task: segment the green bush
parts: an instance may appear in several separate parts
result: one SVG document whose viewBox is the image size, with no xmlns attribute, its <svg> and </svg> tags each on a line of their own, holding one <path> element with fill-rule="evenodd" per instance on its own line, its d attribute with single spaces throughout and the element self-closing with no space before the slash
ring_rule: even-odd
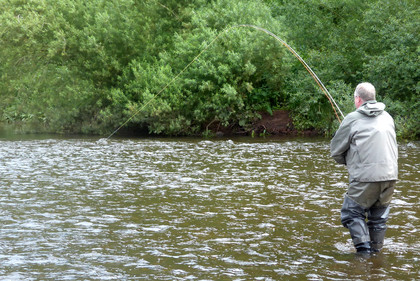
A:
<svg viewBox="0 0 420 281">
<path fill-rule="evenodd" d="M 232 27 L 239 24 L 252 24 L 270 30 L 291 45 L 318 75 L 345 114 L 353 111 L 352 94 L 358 82 L 369 81 L 376 86 L 379 100 L 385 101 L 397 124 L 398 136 L 405 138 L 418 138 L 420 134 L 418 125 L 419 75 L 419 7 L 414 0 L 369 1 L 357 0 L 334 1 L 231 0 L 169 0 L 165 1 L 153 0 L 59 0 L 55 1 L 35 0 L 6 0 L 0 6 L 0 121 L 23 125 L 37 131 L 107 134 L 124 124 L 128 128 L 143 128 L 154 134 L 175 135 L 187 135 L 208 134 L 209 125 L 238 126 L 248 130 L 262 112 L 271 112 L 280 108 L 290 110 L 296 128 L 303 130 L 314 128 L 329 135 L 339 126 L 330 103 L 297 59 L 277 41 L 263 32 L 247 27 Z M 207 50 L 184 71 L 185 67 L 203 50 Z M 219 40 L 208 46 L 217 35 Z"/>
</svg>

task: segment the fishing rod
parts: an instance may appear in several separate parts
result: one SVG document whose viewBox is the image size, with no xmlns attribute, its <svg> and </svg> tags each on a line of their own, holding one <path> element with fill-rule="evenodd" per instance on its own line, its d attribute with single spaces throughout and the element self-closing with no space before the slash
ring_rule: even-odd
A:
<svg viewBox="0 0 420 281">
<path fill-rule="evenodd" d="M 315 73 L 304 60 L 300 57 L 298 53 L 284 41 L 278 37 L 278 36 L 264 28 L 255 25 L 245 24 L 241 24 L 239 25 L 234 25 L 225 29 L 221 32 L 208 44 L 204 47 L 198 55 L 194 57 L 192 61 L 191 61 L 158 92 L 155 96 L 150 99 L 121 125 L 113 132 L 109 135 L 106 139 L 110 138 L 129 122 L 153 100 L 157 97 L 165 90 L 175 81 L 177 80 L 179 76 L 189 68 L 210 46 L 224 34 L 229 32 L 232 29 L 242 27 L 249 27 L 263 32 L 269 35 L 274 38 L 287 48 L 302 64 L 312 77 L 325 95 L 329 101 L 340 124 L 341 120 L 337 112 L 337 109 L 344 119 L 344 115 L 322 82 Z"/>
<path fill-rule="evenodd" d="M 250 27 L 263 32 L 271 36 L 277 40 L 285 46 L 302 64 L 314 79 L 322 91 L 326 96 L 330 103 L 339 122 L 341 123 L 341 120 L 338 115 L 336 110 L 336 108 L 344 119 L 344 115 L 338 106 L 333 98 L 330 94 L 327 89 L 322 82 L 315 73 L 304 60 L 300 57 L 298 53 L 284 41 L 274 34 L 266 29 L 262 28 L 258 26 L 247 24 L 239 24 L 241 25 L 236 25 L 232 27 Z"/>
</svg>

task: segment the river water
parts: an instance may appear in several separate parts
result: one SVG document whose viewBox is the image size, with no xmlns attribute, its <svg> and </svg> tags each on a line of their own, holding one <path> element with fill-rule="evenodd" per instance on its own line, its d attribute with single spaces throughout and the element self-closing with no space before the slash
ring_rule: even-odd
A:
<svg viewBox="0 0 420 281">
<path fill-rule="evenodd" d="M 291 138 L 285 139 L 144 139 L 118 139 L 102 140 L 87 138 L 34 137 L 24 139 L 0 137 L 0 280 L 360 280 L 419 280 L 420 248 L 419 220 L 420 204 L 420 142 L 400 143 L 400 181 L 392 202 L 392 208 L 383 252 L 368 258 L 355 255 L 349 234 L 340 224 L 340 210 L 347 183 L 347 170 L 329 158 L 329 141 L 325 139 Z"/>
</svg>

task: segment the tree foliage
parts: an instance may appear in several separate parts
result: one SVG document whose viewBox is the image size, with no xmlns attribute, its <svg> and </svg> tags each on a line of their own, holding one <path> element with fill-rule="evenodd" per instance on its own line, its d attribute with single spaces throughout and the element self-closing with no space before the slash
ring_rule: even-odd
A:
<svg viewBox="0 0 420 281">
<path fill-rule="evenodd" d="M 81 0 L 3 0 L 0 11 L 0 120 L 14 124 L 23 124 L 42 131 L 106 134 L 128 120 L 127 128 L 146 128 L 150 133 L 170 135 L 187 135 L 203 133 L 212 124 L 249 128 L 262 112 L 270 112 L 280 108 L 289 110 L 298 129 L 316 128 L 327 133 L 332 132 L 338 124 L 328 101 L 300 63 L 277 40 L 251 28 L 233 26 L 243 24 L 252 24 L 268 29 L 289 43 L 315 71 L 345 113 L 353 110 L 351 97 L 355 86 L 362 81 L 370 81 L 376 86 L 379 100 L 385 101 L 391 114 L 395 117 L 399 135 L 405 137 L 418 137 L 420 130 L 418 123 L 419 115 L 419 7 L 415 0 L 364 1 L 360 0 L 333 1 L 231 0 L 95 0 L 91 1 Z M 191 61 L 204 50 L 203 54 L 190 65 Z"/>
</svg>

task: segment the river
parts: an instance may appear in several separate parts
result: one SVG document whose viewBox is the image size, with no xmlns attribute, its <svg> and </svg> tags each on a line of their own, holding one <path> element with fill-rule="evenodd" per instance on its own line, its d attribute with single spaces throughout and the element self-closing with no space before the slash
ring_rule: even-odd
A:
<svg viewBox="0 0 420 281">
<path fill-rule="evenodd" d="M 227 139 L 113 138 L 109 140 L 81 137 L 62 138 L 54 136 L 0 137 L 0 280 L 379 280 L 419 280 L 420 248 L 419 220 L 420 204 L 420 141 L 399 143 L 399 166 L 400 180 L 394 197 L 383 252 L 366 259 L 355 255 L 348 230 L 340 225 L 340 210 L 347 183 L 347 170 L 329 158 L 329 140 L 314 138 L 239 138 Z"/>
</svg>

